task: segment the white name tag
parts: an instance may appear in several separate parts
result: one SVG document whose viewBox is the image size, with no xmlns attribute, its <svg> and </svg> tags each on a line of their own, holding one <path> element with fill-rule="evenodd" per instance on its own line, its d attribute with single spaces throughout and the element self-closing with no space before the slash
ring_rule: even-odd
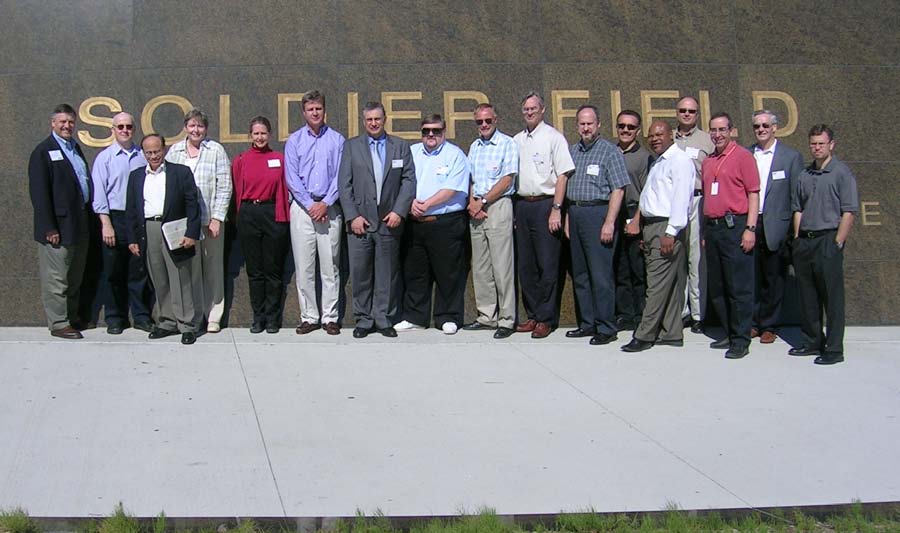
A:
<svg viewBox="0 0 900 533">
<path fill-rule="evenodd" d="M 710 195 L 713 196 L 718 196 L 719 186 L 718 182 L 714 182 L 711 184 Z"/>
<path fill-rule="evenodd" d="M 782 170 L 778 170 L 780 171 L 774 171 L 772 174 L 772 179 L 775 180 L 782 180 L 786 178 L 785 172 Z"/>
<path fill-rule="evenodd" d="M 394 159 L 393 161 L 392 159 L 392 164 L 391 168 L 394 169 L 403 168 L 403 160 L 401 159 Z"/>
<path fill-rule="evenodd" d="M 449 167 L 448 166 L 444 166 L 436 169 L 436 174 L 440 176 L 443 175 L 447 175 L 449 171 Z"/>
<path fill-rule="evenodd" d="M 534 154 L 532 157 L 533 162 L 537 164 L 543 164 L 543 159 L 541 155 L 539 154 Z"/>
<path fill-rule="evenodd" d="M 686 154 L 692 159 L 697 159 L 699 156 L 699 149 L 695 147 L 686 147 L 685 150 Z"/>
<path fill-rule="evenodd" d="M 276 159 L 270 159 L 267 161 L 269 169 L 270 168 L 277 168 L 281 167 L 281 163 L 280 160 Z"/>
<path fill-rule="evenodd" d="M 598 164 L 592 164 L 587 166 L 586 172 L 588 175 L 599 176 L 599 172 L 600 168 Z"/>
<path fill-rule="evenodd" d="M 61 151 L 59 150 L 49 150 L 49 155 L 51 159 L 51 161 L 60 161 L 64 159 L 64 157 Z"/>
</svg>

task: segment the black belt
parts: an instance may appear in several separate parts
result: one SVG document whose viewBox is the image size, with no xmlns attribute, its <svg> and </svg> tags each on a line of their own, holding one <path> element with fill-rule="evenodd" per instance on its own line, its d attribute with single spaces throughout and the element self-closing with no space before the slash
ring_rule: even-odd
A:
<svg viewBox="0 0 900 533">
<path fill-rule="evenodd" d="M 148 221 L 161 222 L 162 220 L 162 216 L 156 216 L 154 217 L 146 217 L 145 220 Z"/>
<path fill-rule="evenodd" d="M 435 215 L 430 215 L 418 217 L 410 214 L 410 218 L 413 222 L 422 223 L 426 223 L 435 222 L 443 218 L 456 217 L 466 215 L 466 210 L 457 211 Z"/>
<path fill-rule="evenodd" d="M 724 216 L 722 217 L 706 217 L 705 220 L 707 225 L 717 225 L 726 223 L 726 217 Z M 733 214 L 734 220 L 736 221 L 740 219 L 746 219 L 747 215 L 746 213 L 744 214 Z M 743 220 L 740 225 L 744 227 Z M 736 227 L 739 224 L 735 224 Z"/>
<path fill-rule="evenodd" d="M 552 199 L 555 197 L 552 195 L 548 195 L 545 194 L 543 195 L 526 196 L 518 195 L 514 196 L 518 200 L 522 200 L 528 202 L 533 202 L 550 199 Z"/>
<path fill-rule="evenodd" d="M 311 199 L 315 202 L 320 202 L 324 200 L 325 196 L 319 196 L 311 195 Z"/>
<path fill-rule="evenodd" d="M 569 200 L 568 202 L 570 206 L 585 207 L 597 206 L 608 205 L 609 201 L 607 200 L 601 200 L 588 200 L 584 201 L 578 200 Z"/>
<path fill-rule="evenodd" d="M 651 224 L 663 222 L 668 222 L 669 218 L 667 217 L 643 217 L 642 216 L 641 221 L 647 224 Z"/>
<path fill-rule="evenodd" d="M 836 227 L 835 229 L 813 230 L 801 230 L 798 235 L 799 238 L 812 239 L 827 235 L 833 233 L 837 231 Z"/>
<path fill-rule="evenodd" d="M 252 204 L 256 205 L 263 204 L 270 204 L 274 203 L 274 200 L 270 199 L 263 200 L 257 199 L 244 199 L 243 201 L 242 199 L 242 204 Z"/>
<path fill-rule="evenodd" d="M 703 190 L 701 189 L 696 189 L 693 191 L 693 195 L 694 197 L 703 196 Z"/>
</svg>

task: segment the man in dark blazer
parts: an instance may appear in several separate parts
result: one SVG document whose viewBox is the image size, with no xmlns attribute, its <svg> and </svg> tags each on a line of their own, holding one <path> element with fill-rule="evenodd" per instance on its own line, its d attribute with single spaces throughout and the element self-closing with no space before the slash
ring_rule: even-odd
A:
<svg viewBox="0 0 900 533">
<path fill-rule="evenodd" d="M 769 110 L 760 110 L 753 113 L 752 126 L 757 142 L 749 147 L 757 163 L 760 178 L 759 215 L 756 231 L 755 268 L 755 304 L 751 337 L 760 337 L 760 341 L 767 344 L 775 341 L 783 297 L 787 265 L 786 239 L 791 229 L 791 192 L 798 177 L 803 169 L 802 156 L 795 150 L 778 141 L 775 136 L 778 126 L 778 116 Z"/>
<path fill-rule="evenodd" d="M 67 104 L 59 104 L 50 116 L 51 135 L 36 146 L 30 157 L 28 169 L 30 195 L 34 213 L 34 238 L 38 245 L 38 254 L 42 301 L 51 335 L 66 339 L 83 339 L 79 330 L 87 327 L 77 320 L 80 290 L 89 245 L 90 233 L 92 187 L 87 163 L 80 147 L 74 140 L 76 117 L 75 110 Z"/>
<path fill-rule="evenodd" d="M 402 139 L 386 134 L 384 130 L 385 109 L 379 102 L 368 102 L 363 111 L 366 133 L 353 138 L 344 144 L 339 173 L 339 187 L 341 204 L 348 229 L 348 245 L 352 284 L 353 312 L 356 324 L 353 334 L 355 338 L 364 338 L 375 328 L 386 337 L 395 337 L 396 333 L 389 317 L 396 314 L 397 302 L 396 295 L 400 280 L 399 261 L 399 245 L 403 230 L 403 221 L 409 211 L 416 192 L 415 170 L 408 143 Z"/>
<path fill-rule="evenodd" d="M 200 210 L 197 187 L 190 169 L 182 165 L 165 162 L 165 141 L 158 133 L 144 136 L 141 145 L 148 166 L 131 171 L 126 196 L 126 214 L 128 221 L 128 244 L 132 254 L 145 257 L 150 277 L 155 289 L 157 325 L 148 335 L 151 340 L 182 333 L 182 344 L 193 344 L 196 339 L 197 325 L 194 320 L 194 308 L 191 278 L 194 247 L 200 236 Z M 185 234 L 176 248 L 170 250 L 163 235 L 162 224 L 187 218 Z"/>
</svg>

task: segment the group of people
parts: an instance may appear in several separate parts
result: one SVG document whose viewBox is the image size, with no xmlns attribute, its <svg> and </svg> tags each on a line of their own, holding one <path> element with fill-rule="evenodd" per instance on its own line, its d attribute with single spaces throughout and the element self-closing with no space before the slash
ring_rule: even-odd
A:
<svg viewBox="0 0 900 533">
<path fill-rule="evenodd" d="M 74 136 L 76 112 L 64 103 L 51 113 L 51 135 L 35 148 L 28 166 L 44 308 L 52 336 L 76 340 L 87 325 L 78 315 L 79 290 L 94 220 L 99 221 L 103 252 L 100 298 L 109 334 L 120 334 L 130 321 L 156 339 L 180 333 L 183 344 L 194 343 L 198 331 L 219 332 L 224 310 L 224 224 L 232 201 L 249 284 L 253 334 L 281 328 L 285 255 L 291 245 L 301 317 L 295 333 L 341 333 L 338 309 L 343 249 L 349 260 L 355 338 L 435 326 L 448 335 L 463 330 L 492 330 L 498 340 L 517 332 L 544 339 L 559 325 L 558 291 L 563 240 L 568 239 L 578 324 L 566 337 L 589 337 L 592 345 L 610 344 L 625 330 L 635 331 L 622 350 L 636 353 L 659 345 L 682 346 L 685 326 L 701 333 L 708 300 L 727 335 L 711 344 L 731 360 L 747 356 L 752 337 L 769 344 L 776 339 L 788 261 L 792 260 L 800 289 L 803 342 L 789 351 L 792 356 L 815 355 L 817 365 L 842 362 L 844 319 L 842 253 L 859 204 L 854 174 L 834 155 L 834 132 L 824 124 L 809 130 L 812 163 L 804 167 L 802 155 L 777 140 L 778 116 L 770 110 L 755 111 L 751 121 L 757 142 L 747 149 L 736 144 L 732 119 L 726 112 L 712 115 L 706 132 L 698 127 L 698 101 L 688 96 L 677 103 L 677 125 L 658 119 L 647 127 L 649 150 L 640 144 L 641 115 L 628 109 L 617 114 L 615 143 L 601 138 L 598 108 L 585 104 L 576 113 L 579 141 L 570 146 L 562 134 L 545 122 L 542 95 L 531 91 L 520 102 L 525 127 L 511 138 L 498 129 L 500 117 L 494 105 L 482 102 L 472 112 L 478 134 L 467 153 L 445 139 L 445 122 L 437 113 L 421 120 L 421 142 L 413 144 L 385 132 L 385 108 L 375 101 L 363 108 L 364 133 L 348 140 L 325 123 L 325 95 L 311 90 L 300 101 L 305 125 L 288 137 L 283 154 L 269 148 L 271 123 L 262 116 L 250 120 L 251 147 L 230 162 L 223 146 L 207 137 L 208 118 L 197 109 L 184 116 L 185 138 L 167 150 L 162 135 L 148 134 L 135 146 L 133 116 L 123 112 L 112 117 L 113 144 L 97 155 L 91 171 Z M 464 324 L 464 304 L 470 258 L 477 315 L 474 321 Z M 517 321 L 516 276 L 526 315 Z"/>
</svg>

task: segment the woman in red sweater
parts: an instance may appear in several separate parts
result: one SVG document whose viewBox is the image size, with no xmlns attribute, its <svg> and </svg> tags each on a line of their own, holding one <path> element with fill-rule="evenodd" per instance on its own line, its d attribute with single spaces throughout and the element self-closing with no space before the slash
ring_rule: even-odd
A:
<svg viewBox="0 0 900 533">
<path fill-rule="evenodd" d="M 253 317 L 250 333 L 259 333 L 264 330 L 270 333 L 278 333 L 282 320 L 283 270 L 289 239 L 289 206 L 288 191 L 284 177 L 284 157 L 282 153 L 271 150 L 268 145 L 271 129 L 270 121 L 266 117 L 258 116 L 250 121 L 251 148 L 233 159 L 232 167 L 238 238 L 245 260 Z"/>
</svg>

